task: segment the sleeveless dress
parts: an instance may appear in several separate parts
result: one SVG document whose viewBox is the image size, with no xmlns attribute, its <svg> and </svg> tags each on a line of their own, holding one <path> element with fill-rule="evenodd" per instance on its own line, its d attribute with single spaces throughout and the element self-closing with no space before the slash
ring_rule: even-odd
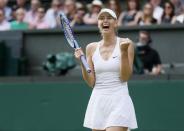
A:
<svg viewBox="0 0 184 131">
<path fill-rule="evenodd" d="M 137 124 L 134 107 L 128 91 L 127 82 L 122 82 L 120 79 L 120 48 L 119 46 L 120 38 L 117 38 L 117 41 L 114 49 L 112 54 L 108 60 L 104 60 L 101 56 L 99 50 L 100 43 L 98 45 L 92 57 L 92 58 L 94 65 L 95 72 L 96 78 L 96 82 L 91 95 L 87 108 L 84 120 L 84 122 L 83 126 L 89 128 L 99 130 L 104 130 L 108 127 L 114 126 L 127 127 L 130 129 L 134 129 L 137 128 Z"/>
<path fill-rule="evenodd" d="M 135 17 L 137 13 L 138 12 L 136 12 L 131 15 L 127 13 L 129 12 L 125 12 L 125 14 L 122 20 L 122 24 L 126 25 L 127 24 L 130 22 L 134 21 Z"/>
</svg>

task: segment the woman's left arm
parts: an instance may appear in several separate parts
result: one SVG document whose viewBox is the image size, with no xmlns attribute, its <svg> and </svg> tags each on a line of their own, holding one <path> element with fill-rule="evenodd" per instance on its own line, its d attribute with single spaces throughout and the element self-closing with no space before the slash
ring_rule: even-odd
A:
<svg viewBox="0 0 184 131">
<path fill-rule="evenodd" d="M 128 38 L 121 41 L 123 42 L 120 43 L 121 57 L 120 73 L 120 77 L 122 81 L 128 81 L 133 71 L 133 67 L 134 53 L 134 47 L 133 42 L 129 39 Z"/>
</svg>

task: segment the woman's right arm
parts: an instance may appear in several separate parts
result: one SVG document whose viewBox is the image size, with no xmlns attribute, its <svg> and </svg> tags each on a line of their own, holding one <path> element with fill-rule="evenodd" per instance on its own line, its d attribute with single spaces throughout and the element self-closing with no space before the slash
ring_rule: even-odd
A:
<svg viewBox="0 0 184 131">
<path fill-rule="evenodd" d="M 94 52 L 94 43 L 90 43 L 92 44 L 88 44 L 86 48 L 86 59 L 89 66 L 91 70 L 91 73 L 87 73 L 87 72 L 84 67 L 81 61 L 80 61 L 82 72 L 83 78 L 88 85 L 93 88 L 95 84 L 95 75 L 94 66 L 92 60 L 92 55 Z M 82 49 L 76 49 L 75 51 L 75 55 L 78 60 L 80 57 L 80 55 L 84 54 L 82 51 Z"/>
<path fill-rule="evenodd" d="M 127 25 L 130 26 L 138 25 L 139 21 L 140 18 L 141 20 L 142 12 L 138 11 L 135 16 L 134 20 L 130 22 L 129 21 Z"/>
<path fill-rule="evenodd" d="M 139 10 L 135 16 L 134 21 L 132 21 L 130 25 L 138 25 L 140 20 L 141 20 L 143 16 L 143 12 L 140 11 Z"/>
</svg>

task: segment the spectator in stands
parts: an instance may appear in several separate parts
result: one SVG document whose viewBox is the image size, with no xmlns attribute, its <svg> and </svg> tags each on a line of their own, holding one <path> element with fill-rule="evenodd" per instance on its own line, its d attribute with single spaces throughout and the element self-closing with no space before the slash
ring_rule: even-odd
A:
<svg viewBox="0 0 184 131">
<path fill-rule="evenodd" d="M 28 11 L 29 10 L 29 6 L 26 4 L 26 0 L 16 0 L 16 5 L 14 5 L 15 10 L 16 9 L 21 8 L 25 9 L 25 11 Z"/>
<path fill-rule="evenodd" d="M 10 24 L 5 18 L 4 10 L 0 9 L 0 31 L 9 30 L 10 28 Z"/>
<path fill-rule="evenodd" d="M 71 22 L 71 26 L 78 26 L 85 25 L 83 19 L 84 16 L 86 11 L 85 7 L 82 3 L 78 2 L 76 5 L 77 11 L 75 15 L 73 20 Z"/>
<path fill-rule="evenodd" d="M 184 24 L 184 10 L 183 13 L 182 13 L 174 18 L 173 23 L 176 24 Z"/>
<path fill-rule="evenodd" d="M 136 18 L 136 22 L 140 25 L 142 26 L 143 25 L 148 25 L 157 24 L 157 20 L 154 18 L 153 17 L 153 7 L 150 3 L 146 3 L 144 6 L 142 15 L 141 15 Z"/>
<path fill-rule="evenodd" d="M 29 10 L 29 6 L 26 4 L 26 0 L 16 0 L 16 4 L 12 6 L 12 8 L 11 19 L 9 20 L 10 22 L 15 21 L 16 21 L 16 18 L 17 14 L 16 13 L 17 9 L 22 8 L 25 10 L 25 16 L 28 10 Z M 6 1 L 7 1 L 8 0 L 6 0 Z M 25 17 L 24 18 L 25 20 Z"/>
<path fill-rule="evenodd" d="M 163 9 L 160 5 L 162 0 L 150 0 L 150 3 L 153 7 L 153 19 L 154 17 L 157 21 L 161 21 L 161 18 L 163 14 Z"/>
<path fill-rule="evenodd" d="M 49 27 L 54 28 L 56 28 L 60 26 L 60 23 L 58 19 L 58 16 L 60 12 L 64 11 L 64 0 L 52 0 L 51 7 L 51 8 L 47 10 L 46 14 L 45 18 L 46 16 L 46 20 L 49 25 Z"/>
<path fill-rule="evenodd" d="M 34 21 L 33 23 L 32 21 L 31 28 L 34 29 L 48 29 L 49 27 L 49 26 L 45 19 L 45 11 L 44 7 L 39 7 L 37 10 L 37 17 Z"/>
<path fill-rule="evenodd" d="M 122 10 L 121 9 L 121 5 L 119 0 L 108 0 L 107 6 L 108 8 L 113 10 L 116 14 L 119 19 L 119 17 L 120 15 Z"/>
<path fill-rule="evenodd" d="M 161 22 L 158 23 L 160 23 L 163 24 L 161 23 L 165 24 L 169 24 L 174 23 L 175 15 L 175 9 L 173 4 L 169 1 L 167 2 L 165 2 L 164 7 L 164 12 L 161 18 Z"/>
<path fill-rule="evenodd" d="M 136 25 L 137 23 L 135 18 L 139 17 L 141 14 L 141 12 L 139 12 L 139 0 L 127 0 L 127 10 L 122 12 L 119 18 L 118 24 L 119 26 L 124 25 L 129 25 L 127 26 Z"/>
<path fill-rule="evenodd" d="M 17 20 L 16 19 L 16 13 L 17 7 L 13 6 L 12 9 L 11 18 L 10 22 L 13 21 Z"/>
<path fill-rule="evenodd" d="M 139 36 L 139 41 L 136 45 L 136 53 L 139 57 L 141 61 L 143 64 L 144 69 L 144 73 L 147 74 L 157 75 L 161 73 L 161 68 L 162 70 L 160 57 L 157 51 L 150 46 L 151 42 L 152 42 L 151 37 L 148 31 L 140 31 Z"/>
<path fill-rule="evenodd" d="M 11 15 L 12 11 L 10 7 L 7 6 L 7 1 L 3 0 L 0 0 L 0 9 L 2 9 L 3 10 L 5 14 L 5 18 L 7 21 L 11 20 Z"/>
<path fill-rule="evenodd" d="M 184 8 L 181 0 L 170 0 L 170 1 L 175 7 L 175 15 L 177 16 L 181 14 L 183 12 Z"/>
<path fill-rule="evenodd" d="M 66 0 L 65 3 L 65 12 L 69 20 L 71 21 L 75 18 L 73 17 L 76 17 L 77 10 L 76 5 L 76 1 L 74 0 Z"/>
<path fill-rule="evenodd" d="M 14 30 L 25 29 L 29 29 L 29 24 L 25 22 L 24 23 L 25 13 L 26 13 L 25 9 L 21 8 L 20 8 L 16 10 L 16 20 L 11 22 L 11 29 Z"/>
<path fill-rule="evenodd" d="M 31 0 L 31 8 L 26 14 L 25 21 L 29 23 L 29 24 L 33 24 L 31 23 L 34 22 L 36 20 L 37 16 L 37 11 L 41 4 L 39 0 Z"/>
<path fill-rule="evenodd" d="M 84 19 L 84 23 L 88 25 L 97 25 L 98 20 L 97 19 L 98 14 L 100 11 L 103 5 L 103 3 L 99 0 L 93 0 L 91 6 L 90 12 L 85 15 L 83 21 Z"/>
<path fill-rule="evenodd" d="M 169 0 L 174 4 L 175 8 L 175 12 L 176 16 L 174 19 L 174 22 L 172 23 L 179 24 L 184 24 L 184 0 Z"/>
</svg>

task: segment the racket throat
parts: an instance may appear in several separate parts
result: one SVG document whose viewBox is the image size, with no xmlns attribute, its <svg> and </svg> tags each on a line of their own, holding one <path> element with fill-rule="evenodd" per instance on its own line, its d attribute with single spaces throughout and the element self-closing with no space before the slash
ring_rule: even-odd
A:
<svg viewBox="0 0 184 131">
<path fill-rule="evenodd" d="M 76 40 L 74 40 L 74 48 L 80 48 Z"/>
</svg>

